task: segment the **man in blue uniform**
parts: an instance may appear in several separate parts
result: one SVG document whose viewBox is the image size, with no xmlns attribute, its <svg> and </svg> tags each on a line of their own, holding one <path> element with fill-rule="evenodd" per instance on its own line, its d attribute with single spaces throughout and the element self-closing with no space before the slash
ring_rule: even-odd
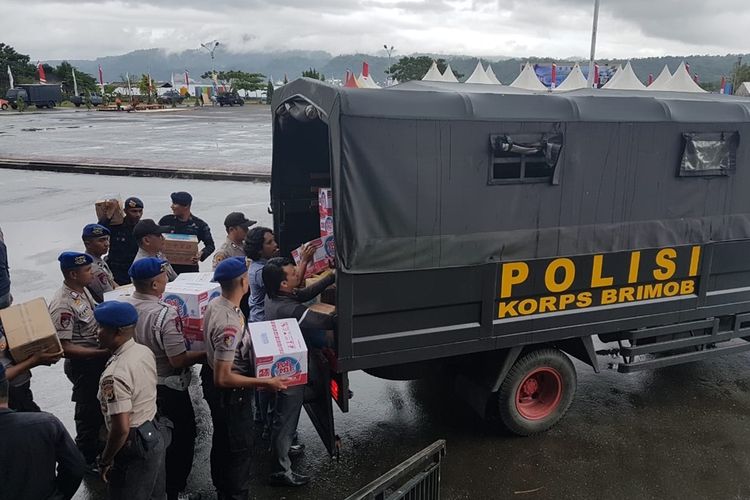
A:
<svg viewBox="0 0 750 500">
<path fill-rule="evenodd" d="M 172 233 L 180 234 L 195 235 L 204 246 L 202 250 L 195 256 L 193 265 L 174 265 L 173 267 L 178 274 L 186 272 L 198 272 L 199 268 L 198 263 L 206 260 L 215 251 L 215 246 L 210 229 L 207 223 L 191 213 L 192 197 L 188 192 L 175 192 L 171 194 L 172 203 L 171 207 L 173 214 L 162 217 L 159 222 L 159 226 L 168 226 Z"/>
<path fill-rule="evenodd" d="M 83 477 L 85 465 L 83 458 L 60 420 L 48 413 L 18 413 L 8 407 L 8 394 L 9 384 L 4 366 L 0 365 L 0 465 L 0 499 L 43 499 L 70 500 L 77 490 Z"/>
<path fill-rule="evenodd" d="M 130 197 L 125 200 L 124 207 L 125 216 L 123 222 L 117 225 L 111 224 L 111 218 L 104 217 L 97 222 L 106 227 L 111 231 L 110 248 L 106 260 L 118 285 L 125 285 L 131 283 L 128 274 L 128 270 L 133 261 L 138 250 L 138 244 L 132 230 L 142 217 L 144 205 L 140 198 Z"/>
</svg>

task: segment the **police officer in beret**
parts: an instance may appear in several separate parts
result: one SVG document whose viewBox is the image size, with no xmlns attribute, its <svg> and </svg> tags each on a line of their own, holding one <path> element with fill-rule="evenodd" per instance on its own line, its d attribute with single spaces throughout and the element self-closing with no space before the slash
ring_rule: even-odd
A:
<svg viewBox="0 0 750 500">
<path fill-rule="evenodd" d="M 207 359 L 210 369 L 202 372 L 204 396 L 210 407 L 213 424 L 213 433 L 211 453 L 211 470 L 212 480 L 220 499 L 248 499 L 253 439 L 252 389 L 258 387 L 276 392 L 286 388 L 288 379 L 280 377 L 259 379 L 254 377 L 250 338 L 247 328 L 246 320 L 239 307 L 241 299 L 248 289 L 247 267 L 244 259 L 235 257 L 223 260 L 214 271 L 213 281 L 220 282 L 221 296 L 208 303 L 204 317 L 204 329 L 207 345 Z"/>
<path fill-rule="evenodd" d="M 134 260 L 135 261 L 150 257 L 155 257 L 166 261 L 163 251 L 164 245 L 164 239 L 163 234 L 169 232 L 168 226 L 159 226 L 151 219 L 144 219 L 137 224 L 133 232 L 138 243 L 139 249 Z M 177 274 L 173 267 L 167 262 L 165 269 L 169 281 L 175 281 Z"/>
<path fill-rule="evenodd" d="M 258 221 L 248 220 L 242 212 L 231 212 L 225 219 L 224 224 L 227 234 L 226 240 L 214 255 L 213 262 L 213 269 L 223 260 L 230 257 L 245 257 L 245 252 L 243 246 L 243 242 L 248 233 L 250 226 L 254 225 Z"/>
<path fill-rule="evenodd" d="M 207 223 L 191 213 L 192 197 L 188 192 L 175 192 L 171 194 L 172 203 L 171 207 L 173 214 L 167 215 L 161 218 L 159 222 L 159 226 L 168 226 L 172 233 L 193 235 L 197 236 L 199 242 L 203 242 L 204 246 L 195 257 L 193 265 L 174 265 L 173 267 L 178 274 L 185 272 L 198 272 L 199 268 L 198 263 L 206 260 L 215 251 L 215 246 L 210 229 Z"/>
<path fill-rule="evenodd" d="M 98 382 L 110 352 L 100 348 L 97 339 L 97 322 L 94 315 L 95 301 L 86 287 L 93 281 L 92 257 L 84 253 L 72 252 L 63 252 L 58 258 L 64 279 L 63 284 L 53 297 L 49 305 L 50 314 L 63 348 L 65 360 L 64 371 L 73 385 L 72 399 L 75 403 L 76 444 L 91 468 L 95 467 L 95 460 L 103 445 L 99 438 L 100 429 L 104 423 L 97 398 Z"/>
<path fill-rule="evenodd" d="M 110 249 L 106 259 L 118 285 L 129 284 L 128 270 L 138 250 L 138 245 L 132 231 L 142 217 L 144 206 L 143 202 L 137 197 L 130 197 L 125 200 L 124 207 L 125 216 L 123 223 L 115 225 L 111 224 L 111 220 L 105 217 L 99 220 L 99 224 L 109 228 L 111 234 Z"/>
<path fill-rule="evenodd" d="M 85 248 L 87 254 L 93 258 L 92 267 L 94 278 L 87 288 L 97 302 L 102 302 L 104 293 L 113 290 L 117 287 L 113 274 L 108 265 L 102 257 L 107 254 L 110 248 L 110 230 L 103 226 L 98 224 L 88 224 L 83 229 L 82 234 L 82 238 Z"/>
<path fill-rule="evenodd" d="M 155 359 L 150 349 L 135 342 L 133 338 L 138 317 L 135 307 L 127 303 L 110 300 L 98 306 L 94 312 L 98 326 L 98 342 L 111 356 L 99 381 L 97 397 L 104 415 L 108 432 L 106 445 L 99 461 L 100 476 L 107 485 L 109 497 L 113 500 L 163 499 L 165 495 L 165 477 L 164 458 L 169 439 L 169 431 L 156 420 L 157 376 Z"/>
<path fill-rule="evenodd" d="M 188 351 L 183 335 L 181 319 L 174 307 L 160 300 L 168 282 L 166 270 L 167 261 L 157 258 L 149 257 L 134 262 L 130 269 L 130 276 L 135 287 L 135 293 L 121 300 L 133 305 L 139 314 L 135 329 L 135 341 L 149 348 L 155 356 L 157 375 L 157 406 L 160 414 L 169 418 L 173 423 L 172 441 L 166 451 L 166 491 L 168 500 L 176 500 L 185 489 L 192 466 L 196 434 L 195 414 L 188 390 L 192 374 L 190 367 L 197 363 L 205 363 L 206 351 Z"/>
</svg>

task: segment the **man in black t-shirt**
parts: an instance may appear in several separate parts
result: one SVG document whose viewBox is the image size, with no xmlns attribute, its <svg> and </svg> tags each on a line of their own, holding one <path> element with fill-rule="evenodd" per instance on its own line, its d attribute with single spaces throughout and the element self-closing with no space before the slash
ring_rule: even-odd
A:
<svg viewBox="0 0 750 500">
<path fill-rule="evenodd" d="M 169 226 L 172 233 L 180 234 L 195 235 L 204 246 L 195 257 L 193 265 L 179 265 L 175 264 L 172 266 L 178 274 L 186 272 L 198 272 L 199 268 L 198 263 L 207 259 L 215 251 L 215 246 L 210 229 L 207 223 L 191 213 L 192 197 L 188 192 L 173 192 L 171 196 L 172 203 L 171 207 L 173 214 L 162 217 L 159 222 L 159 226 Z"/>
</svg>

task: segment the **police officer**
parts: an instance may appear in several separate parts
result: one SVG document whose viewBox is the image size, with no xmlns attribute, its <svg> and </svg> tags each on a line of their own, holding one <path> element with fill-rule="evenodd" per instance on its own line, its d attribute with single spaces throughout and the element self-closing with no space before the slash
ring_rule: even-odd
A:
<svg viewBox="0 0 750 500">
<path fill-rule="evenodd" d="M 94 315 L 95 301 L 86 287 L 93 280 L 92 265 L 93 259 L 89 255 L 75 252 L 63 252 L 58 258 L 64 279 L 63 285 L 54 295 L 49 306 L 50 313 L 64 352 L 65 362 L 64 368 L 67 376 L 73 385 L 72 400 L 75 404 L 76 443 L 90 467 L 95 467 L 95 460 L 102 447 L 99 437 L 100 429 L 104 423 L 97 398 L 98 382 L 109 354 L 108 350 L 100 348 L 97 339 L 97 323 Z"/>
<path fill-rule="evenodd" d="M 129 284 L 128 270 L 138 250 L 138 245 L 132 231 L 142 217 L 144 206 L 143 202 L 137 197 L 130 197 L 125 200 L 124 207 L 125 216 L 123 222 L 117 225 L 111 224 L 111 217 L 104 217 L 97 222 L 111 230 L 111 247 L 106 259 L 117 283 L 121 285 Z"/>
<path fill-rule="evenodd" d="M 169 233 L 169 228 L 165 226 L 159 226 L 151 219 L 144 219 L 137 224 L 133 231 L 133 233 L 138 243 L 139 249 L 135 257 L 134 261 L 149 257 L 155 257 L 166 261 L 163 253 L 164 243 L 163 233 Z M 177 274 L 172 266 L 167 262 L 165 268 L 169 282 L 176 280 Z"/>
<path fill-rule="evenodd" d="M 195 415 L 188 390 L 192 373 L 190 366 L 206 361 L 205 351 L 188 351 L 183 337 L 181 321 L 175 308 L 160 300 L 168 282 L 166 271 L 167 262 L 161 259 L 149 257 L 134 262 L 129 272 L 136 291 L 131 296 L 121 299 L 135 306 L 138 313 L 138 320 L 135 330 L 135 340 L 152 351 L 156 359 L 157 381 L 157 406 L 160 414 L 169 418 L 174 425 L 172 440 L 166 452 L 166 491 L 168 500 L 177 500 L 185 488 L 192 466 L 196 433 Z"/>
<path fill-rule="evenodd" d="M 162 217 L 159 222 L 159 226 L 168 226 L 172 233 L 193 235 L 197 236 L 198 240 L 204 244 L 204 248 L 195 256 L 193 265 L 175 265 L 174 268 L 178 274 L 185 272 L 199 272 L 198 262 L 206 260 L 215 250 L 215 246 L 210 229 L 207 223 L 191 213 L 192 196 L 186 192 L 175 192 L 171 194 L 172 203 L 171 207 L 173 214 Z"/>
<path fill-rule="evenodd" d="M 0 308 L 6 307 L 10 305 L 12 301 L 11 293 L 10 292 L 11 284 L 8 261 L 7 248 L 4 242 L 4 236 L 0 228 Z"/>
<path fill-rule="evenodd" d="M 107 483 L 109 496 L 113 500 L 144 500 L 165 498 L 165 473 L 164 464 L 165 450 L 169 440 L 169 432 L 156 421 L 157 374 L 154 356 L 150 349 L 133 341 L 138 314 L 131 304 L 111 300 L 98 306 L 94 313 L 99 326 L 98 337 L 100 345 L 112 354 L 99 381 L 98 398 L 108 431 L 107 443 L 99 461 L 100 476 Z"/>
<path fill-rule="evenodd" d="M 103 226 L 98 224 L 88 224 L 83 229 L 82 234 L 82 238 L 85 248 L 87 254 L 93 258 L 92 267 L 94 278 L 87 288 L 97 302 L 102 302 L 104 293 L 113 290 L 117 287 L 113 274 L 108 265 L 102 258 L 110 250 L 110 230 Z"/>
<path fill-rule="evenodd" d="M 255 224 L 258 221 L 248 220 L 242 212 L 231 212 L 225 219 L 224 224 L 227 234 L 226 240 L 214 255 L 213 262 L 213 269 L 223 260 L 230 257 L 245 257 L 245 252 L 243 245 L 244 240 L 248 233 L 249 227 Z"/>
<path fill-rule="evenodd" d="M 211 453 L 211 476 L 220 500 L 244 500 L 248 499 L 252 449 L 253 420 L 252 409 L 252 388 L 259 387 L 274 391 L 285 389 L 288 379 L 279 377 L 260 379 L 253 377 L 251 346 L 245 318 L 239 307 L 241 298 L 248 289 L 247 267 L 244 258 L 229 258 L 218 264 L 213 280 L 221 284 L 221 295 L 208 304 L 204 317 L 204 330 L 207 342 L 207 360 L 211 369 L 204 372 L 203 383 L 204 396 L 210 407 L 213 424 L 213 435 Z"/>
</svg>

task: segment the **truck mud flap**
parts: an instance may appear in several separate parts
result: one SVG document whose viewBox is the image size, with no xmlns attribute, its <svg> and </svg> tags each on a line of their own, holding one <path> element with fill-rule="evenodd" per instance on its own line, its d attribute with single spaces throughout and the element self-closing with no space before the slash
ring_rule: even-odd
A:
<svg viewBox="0 0 750 500">
<path fill-rule="evenodd" d="M 340 447 L 339 438 L 335 433 L 331 392 L 331 375 L 329 362 L 319 349 L 311 349 L 309 353 L 309 365 L 308 384 L 305 391 L 304 408 L 330 456 L 338 456 Z"/>
</svg>

